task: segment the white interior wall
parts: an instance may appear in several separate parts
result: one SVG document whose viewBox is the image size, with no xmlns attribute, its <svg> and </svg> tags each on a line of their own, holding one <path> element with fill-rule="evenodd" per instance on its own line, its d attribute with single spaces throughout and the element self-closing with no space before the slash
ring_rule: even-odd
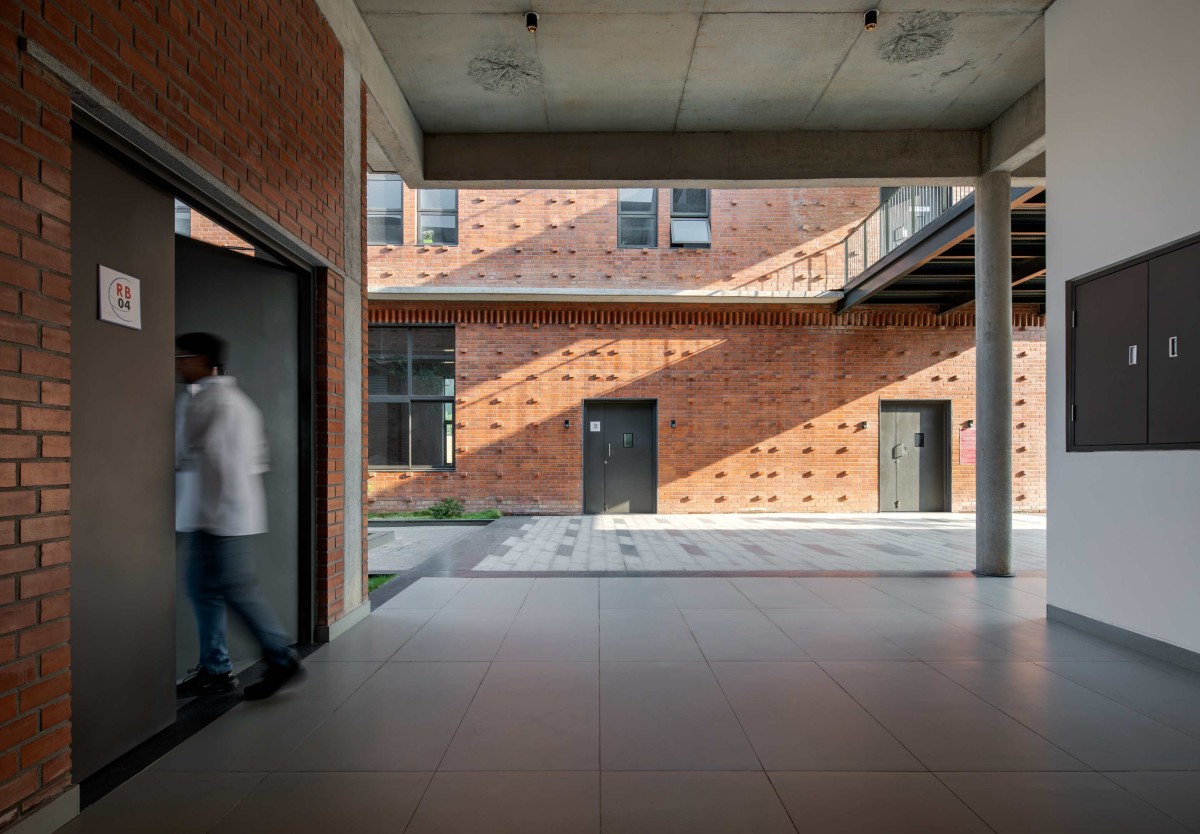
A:
<svg viewBox="0 0 1200 834">
<path fill-rule="evenodd" d="M 1199 8 L 1194 0 L 1058 0 L 1046 13 L 1048 240 L 1048 458 L 1049 602 L 1055 606 L 1200 652 L 1200 451 L 1065 453 L 1065 280 L 1200 231 L 1200 53 L 1193 34 Z"/>
</svg>

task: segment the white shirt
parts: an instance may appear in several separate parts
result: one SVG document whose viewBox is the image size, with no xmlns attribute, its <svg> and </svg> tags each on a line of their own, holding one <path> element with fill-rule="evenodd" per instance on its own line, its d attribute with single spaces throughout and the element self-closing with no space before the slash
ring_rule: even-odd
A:
<svg viewBox="0 0 1200 834">
<path fill-rule="evenodd" d="M 197 386 L 188 384 L 177 396 L 175 406 L 175 421 L 176 521 L 175 528 L 177 532 L 191 532 L 196 530 L 198 522 L 199 502 L 199 475 L 189 457 L 184 434 L 184 427 L 186 415 Z"/>
<path fill-rule="evenodd" d="M 267 532 L 265 496 L 261 477 L 268 469 L 268 450 L 261 413 L 251 400 L 237 386 L 234 377 L 212 376 L 201 380 L 186 412 L 184 430 L 185 447 L 199 479 L 196 528 L 218 536 L 243 536 Z"/>
</svg>

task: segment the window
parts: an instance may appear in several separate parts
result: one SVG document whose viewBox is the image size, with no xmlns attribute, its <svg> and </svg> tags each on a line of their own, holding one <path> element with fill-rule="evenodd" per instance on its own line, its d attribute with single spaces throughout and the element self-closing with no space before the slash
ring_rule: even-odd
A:
<svg viewBox="0 0 1200 834">
<path fill-rule="evenodd" d="M 429 245 L 458 245 L 457 203 L 457 189 L 428 189 L 419 191 L 419 214 L 418 243 Z"/>
<path fill-rule="evenodd" d="M 397 245 L 403 243 L 403 183 L 399 176 L 392 174 L 369 174 L 367 186 L 367 245 Z"/>
<path fill-rule="evenodd" d="M 368 465 L 374 467 L 393 467 L 439 469 L 451 468 L 454 463 L 454 327 L 414 327 L 370 326 L 368 345 L 368 444 Z"/>
<path fill-rule="evenodd" d="M 686 248 L 709 248 L 711 244 L 710 209 L 709 191 L 705 189 L 672 189 L 671 218 L 671 246 Z"/>
<path fill-rule="evenodd" d="M 178 234 L 191 237 L 191 208 L 179 200 L 175 200 L 174 207 L 174 232 Z"/>
<path fill-rule="evenodd" d="M 618 189 L 618 247 L 652 248 L 657 246 L 657 189 L 648 188 Z"/>
</svg>

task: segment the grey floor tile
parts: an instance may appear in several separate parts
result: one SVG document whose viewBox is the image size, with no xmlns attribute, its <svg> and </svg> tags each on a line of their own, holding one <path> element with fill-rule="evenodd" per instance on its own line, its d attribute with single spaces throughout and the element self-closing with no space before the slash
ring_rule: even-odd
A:
<svg viewBox="0 0 1200 834">
<path fill-rule="evenodd" d="M 481 770 L 596 770 L 599 764 L 598 663 L 502 663 L 492 664 L 452 742 L 440 769 L 464 771 Z"/>
<path fill-rule="evenodd" d="M 730 609 L 687 609 L 682 612 L 707 661 L 730 660 L 808 660 L 804 652 L 761 611 Z"/>
<path fill-rule="evenodd" d="M 605 770 L 759 770 L 759 761 L 706 662 L 607 662 L 601 664 L 601 768 Z"/>
<path fill-rule="evenodd" d="M 376 612 L 333 641 L 327 644 L 308 657 L 307 661 L 317 662 L 340 661 L 386 661 L 435 614 L 438 609 L 397 608 L 386 612 Z"/>
<path fill-rule="evenodd" d="M 526 607 L 517 614 L 496 657 L 496 661 L 597 661 L 599 657 L 599 613 L 597 608 L 560 608 L 550 607 L 530 608 Z"/>
<path fill-rule="evenodd" d="M 1191 736 L 1200 738 L 1200 674 L 1158 661 L 1138 662 L 1110 662 L 1051 661 L 1039 664 L 1061 676 Z"/>
<path fill-rule="evenodd" d="M 819 664 L 911 752 L 931 770 L 1086 770 L 1081 762 L 922 662 L 834 662 Z"/>
<path fill-rule="evenodd" d="M 677 608 L 669 587 L 669 580 L 649 578 L 602 578 L 598 580 L 600 608 L 620 608 L 655 609 L 660 608 L 673 609 Z"/>
<path fill-rule="evenodd" d="M 890 607 L 903 608 L 911 607 L 908 603 L 894 596 L 885 593 L 857 579 L 849 578 L 805 578 L 792 580 L 838 608 Z"/>
<path fill-rule="evenodd" d="M 618 608 L 600 610 L 600 657 L 602 661 L 652 661 L 685 660 L 702 661 L 704 657 L 683 615 L 676 609 L 651 609 Z"/>
<path fill-rule="evenodd" d="M 999 834 L 1152 834 L 1187 831 L 1182 826 L 1098 773 L 946 773 L 937 775 Z"/>
<path fill-rule="evenodd" d="M 488 663 L 388 663 L 298 746 L 281 765 L 279 769 L 297 771 L 433 771 L 438 767 L 488 668 Z"/>
<path fill-rule="evenodd" d="M 863 582 L 885 593 L 898 598 L 917 608 L 954 608 L 985 607 L 985 603 L 968 593 L 974 580 L 966 579 L 944 579 L 933 577 L 867 577 Z"/>
<path fill-rule="evenodd" d="M 601 775 L 601 816 L 605 834 L 642 834 L 647 831 L 659 834 L 793 834 L 795 830 L 765 774 L 728 772 L 668 772 L 646 773 L 606 772 Z"/>
<path fill-rule="evenodd" d="M 759 608 L 832 608 L 831 604 L 811 591 L 787 578 L 737 578 L 731 580 L 735 587 Z"/>
<path fill-rule="evenodd" d="M 962 610 L 942 610 L 928 609 L 930 613 L 1000 647 L 1025 660 L 1041 661 L 1066 660 L 1122 661 L 1141 658 L 1137 653 L 1059 623 L 1036 623 L 1018 615 L 995 609 L 981 609 L 974 613 Z"/>
<path fill-rule="evenodd" d="M 823 834 L 980 834 L 991 831 L 986 824 L 933 775 L 928 773 L 783 773 L 771 772 L 770 778 L 784 804 L 801 831 L 819 832 Z"/>
<path fill-rule="evenodd" d="M 1194 831 L 1200 831 L 1200 772 L 1125 772 L 1103 774 L 1108 778 L 1179 823 Z"/>
<path fill-rule="evenodd" d="M 924 611 L 868 608 L 864 609 L 844 609 L 852 618 L 874 629 L 888 640 L 920 660 L 1019 660 L 1023 658 L 999 646 Z"/>
<path fill-rule="evenodd" d="M 911 660 L 915 658 L 877 631 L 839 610 L 769 609 L 763 612 L 813 660 Z"/>
<path fill-rule="evenodd" d="M 594 578 L 540 578 L 535 580 L 524 602 L 525 609 L 598 609 L 598 580 Z"/>
<path fill-rule="evenodd" d="M 262 834 L 266 832 L 288 832 L 292 834 L 326 834 L 333 831 L 344 831 L 359 834 L 395 834 L 410 819 L 430 779 L 430 774 L 418 773 L 276 773 L 267 777 L 212 831 L 216 834 Z"/>
<path fill-rule="evenodd" d="M 1100 770 L 1200 770 L 1200 741 L 1177 731 L 1068 680 L 1035 663 L 967 663 L 931 663 L 935 669 L 1011 716 L 1090 767 Z"/>
<path fill-rule="evenodd" d="M 765 769 L 795 771 L 897 771 L 924 770 L 921 764 L 873 717 L 859 705 L 815 663 L 749 662 L 711 663 L 711 668 Z"/>
<path fill-rule="evenodd" d="M 422 577 L 396 596 L 381 606 L 379 610 L 389 610 L 399 608 L 441 608 L 469 583 L 470 579 L 445 577 Z"/>
<path fill-rule="evenodd" d="M 720 608 L 754 608 L 753 603 L 735 588 L 732 583 L 725 579 L 693 578 L 667 580 L 670 591 L 678 607 L 682 609 L 695 608 L 715 609 Z"/>
<path fill-rule="evenodd" d="M 88 808 L 78 817 L 58 830 L 61 834 L 165 834 L 204 834 L 232 809 L 257 785 L 265 778 L 266 773 L 179 773 L 144 771 Z"/>
<path fill-rule="evenodd" d="M 395 661 L 490 661 L 495 657 L 517 612 L 517 608 L 505 609 L 493 608 L 471 609 L 458 609 L 444 608 L 433 617 L 391 658 Z"/>
<path fill-rule="evenodd" d="M 598 772 L 556 772 L 456 773 L 442 772 L 435 775 L 406 834 L 475 834 L 482 831 L 491 834 L 592 834 L 599 831 L 600 782 Z"/>
<path fill-rule="evenodd" d="M 494 609 L 521 608 L 535 580 L 524 578 L 489 578 L 473 579 L 446 603 L 446 609 Z"/>
</svg>

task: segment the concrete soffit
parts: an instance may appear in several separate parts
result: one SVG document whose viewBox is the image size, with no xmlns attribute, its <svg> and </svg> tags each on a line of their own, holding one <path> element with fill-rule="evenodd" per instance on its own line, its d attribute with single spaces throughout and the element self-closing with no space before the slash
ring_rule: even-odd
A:
<svg viewBox="0 0 1200 834">
<path fill-rule="evenodd" d="M 1045 153 L 1045 109 L 1046 101 L 1045 84 L 1044 80 L 1023 95 L 992 122 L 984 132 L 982 153 L 983 173 L 1002 170 L 1016 172 Z M 1041 176 L 1044 177 L 1044 160 L 1043 156 Z"/>
<path fill-rule="evenodd" d="M 391 164 L 407 183 L 415 187 L 421 186 L 423 178 L 423 133 L 397 81 L 353 0 L 316 0 L 317 5 L 341 43 L 346 58 L 358 68 L 368 89 L 367 111 L 368 129 Z"/>
</svg>

